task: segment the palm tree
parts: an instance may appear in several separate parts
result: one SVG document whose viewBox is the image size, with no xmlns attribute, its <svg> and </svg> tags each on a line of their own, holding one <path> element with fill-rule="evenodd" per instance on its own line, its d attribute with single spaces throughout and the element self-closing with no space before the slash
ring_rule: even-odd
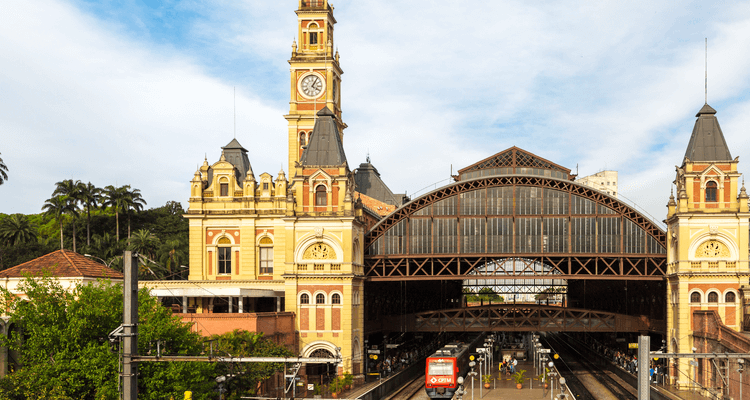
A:
<svg viewBox="0 0 750 400">
<path fill-rule="evenodd" d="M 89 182 L 86 184 L 79 182 L 78 185 L 79 200 L 86 210 L 87 218 L 86 225 L 87 233 L 87 246 L 90 246 L 90 211 L 92 207 L 97 207 L 102 199 L 102 190 Z"/>
<path fill-rule="evenodd" d="M 76 236 L 77 231 L 76 226 L 76 218 L 78 215 L 78 204 L 80 201 L 80 193 L 81 181 L 73 181 L 72 179 L 68 179 L 56 183 L 56 188 L 52 196 L 65 196 L 71 205 L 68 209 L 67 213 L 71 215 L 73 223 L 73 251 L 76 251 Z"/>
<path fill-rule="evenodd" d="M 9 170 L 8 169 L 1 157 L 0 160 L 0 185 L 2 185 L 8 178 L 8 177 L 5 171 Z"/>
<path fill-rule="evenodd" d="M 42 208 L 45 215 L 52 216 L 58 221 L 60 228 L 60 245 L 61 251 L 64 247 L 63 236 L 63 228 L 64 216 L 67 214 L 77 215 L 77 211 L 74 204 L 64 195 L 58 195 L 46 200 Z"/>
<path fill-rule="evenodd" d="M 143 206 L 147 204 L 145 200 L 143 199 L 139 189 L 134 189 L 130 191 L 130 186 L 126 184 L 127 191 L 127 195 L 125 212 L 127 213 L 128 217 L 128 237 L 130 240 L 131 234 L 131 211 L 137 212 L 143 210 Z"/>
<path fill-rule="evenodd" d="M 117 188 L 111 185 L 109 185 L 104 188 L 102 205 L 106 207 L 112 207 L 116 215 L 116 239 L 119 243 L 119 212 L 125 210 L 126 204 L 126 200 L 128 197 L 128 190 L 129 186 L 127 185 Z"/>
<path fill-rule="evenodd" d="M 160 250 L 161 257 L 160 260 L 169 274 L 168 276 L 175 280 L 175 275 L 176 275 L 182 272 L 179 268 L 186 257 L 182 250 L 183 246 L 183 242 L 178 239 L 173 239 L 169 240 L 166 240 Z M 176 268 L 177 272 L 173 272 Z"/>
<path fill-rule="evenodd" d="M 122 245 L 111 235 L 105 232 L 103 235 L 94 234 L 92 238 L 93 245 L 90 248 L 92 253 L 106 260 L 110 260 L 122 254 Z"/>
<path fill-rule="evenodd" d="M 12 214 L 0 221 L 0 242 L 9 244 L 15 246 L 37 239 L 37 226 L 28 219 L 28 217 L 22 214 Z"/>
<path fill-rule="evenodd" d="M 131 251 L 134 251 L 147 256 L 148 258 L 153 259 L 155 251 L 159 243 L 159 239 L 152 233 L 146 229 L 141 229 L 136 231 L 131 238 L 129 247 Z"/>
</svg>

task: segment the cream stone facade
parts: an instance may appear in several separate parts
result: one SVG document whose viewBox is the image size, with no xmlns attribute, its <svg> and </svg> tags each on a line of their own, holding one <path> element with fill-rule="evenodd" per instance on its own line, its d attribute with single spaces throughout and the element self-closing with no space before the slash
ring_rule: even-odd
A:
<svg viewBox="0 0 750 400">
<path fill-rule="evenodd" d="M 750 279 L 748 260 L 749 225 L 748 196 L 737 169 L 738 159 L 731 158 L 713 109 L 706 104 L 698 114 L 696 124 L 682 165 L 678 167 L 675 182 L 678 197 L 671 196 L 668 204 L 667 257 L 667 326 L 668 352 L 691 353 L 694 347 L 692 318 L 694 310 L 716 310 L 726 326 L 737 331 L 742 329 L 743 314 L 740 287 Z M 678 359 L 671 374 L 681 386 L 690 385 L 694 372 L 686 359 Z"/>
<path fill-rule="evenodd" d="M 188 281 L 145 282 L 156 296 L 172 299 L 183 314 L 277 312 L 295 314 L 294 340 L 299 356 L 330 357 L 340 354 L 343 359 L 337 373 L 363 374 L 364 320 L 362 302 L 364 289 L 363 252 L 364 234 L 368 221 L 378 217 L 363 209 L 361 202 L 354 200 L 354 175 L 348 165 L 343 149 L 339 85 L 342 72 L 338 64 L 338 53 L 331 55 L 333 35 L 333 10 L 327 2 L 301 0 L 297 11 L 299 30 L 299 46 L 293 45 L 290 82 L 291 96 L 289 115 L 284 116 L 289 122 L 289 180 L 283 170 L 274 175 L 263 173 L 255 177 L 248 153 L 236 139 L 223 147 L 219 160 L 211 164 L 206 159 L 194 174 L 186 217 L 189 221 L 190 267 Z"/>
</svg>

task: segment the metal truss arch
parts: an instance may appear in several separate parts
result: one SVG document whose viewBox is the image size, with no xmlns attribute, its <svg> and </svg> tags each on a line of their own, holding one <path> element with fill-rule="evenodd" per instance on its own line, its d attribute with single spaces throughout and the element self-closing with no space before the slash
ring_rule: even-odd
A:
<svg viewBox="0 0 750 400">
<path fill-rule="evenodd" d="M 666 271 L 666 233 L 652 221 L 628 205 L 602 192 L 568 180 L 535 175 L 513 174 L 489 176 L 455 182 L 412 200 L 383 219 L 368 232 L 365 238 L 365 265 L 367 277 L 377 279 L 474 279 L 481 264 L 507 258 L 529 259 L 551 267 L 548 273 L 530 274 L 540 278 L 566 279 L 587 276 L 612 279 L 619 277 L 662 279 Z M 507 243 L 492 247 L 482 235 L 489 236 L 489 222 L 507 225 L 500 228 L 494 227 Z M 583 228 L 596 231 L 589 235 L 587 244 L 576 249 L 576 241 L 582 236 L 572 231 L 582 224 L 591 225 Z M 488 212 L 490 201 L 497 202 L 505 201 L 510 212 Z M 475 247 L 465 245 L 472 235 L 486 241 Z M 479 205 L 476 210 L 466 213 L 462 207 L 470 200 Z M 390 236 L 387 252 L 378 247 L 378 240 Z M 562 233 L 547 232 L 552 222 L 560 224 Z M 529 202 L 534 210 L 519 210 L 521 200 Z M 550 208 L 553 198 L 564 205 L 564 210 Z M 418 230 L 426 245 L 419 249 L 415 234 Z M 466 227 L 471 219 L 480 225 L 473 231 Z M 584 203 L 588 204 L 586 212 L 574 208 Z M 546 243 L 553 238 L 561 242 L 553 246 Z M 612 224 L 611 232 L 604 232 L 605 224 Z M 436 243 L 448 240 L 449 244 L 440 248 Z M 533 199 L 523 198 L 524 193 L 531 193 Z M 519 220 L 534 229 L 521 227 Z M 516 275 L 505 273 L 497 279 Z M 480 194 L 471 199 L 472 192 Z"/>
</svg>

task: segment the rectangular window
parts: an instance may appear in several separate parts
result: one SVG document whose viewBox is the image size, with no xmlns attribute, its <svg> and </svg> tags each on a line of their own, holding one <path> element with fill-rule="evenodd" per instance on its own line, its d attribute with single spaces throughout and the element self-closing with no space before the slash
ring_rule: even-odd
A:
<svg viewBox="0 0 750 400">
<path fill-rule="evenodd" d="M 263 185 L 263 190 L 268 190 L 269 188 L 269 186 L 267 182 L 264 182 Z"/>
<path fill-rule="evenodd" d="M 221 183 L 220 186 L 220 196 L 228 196 L 228 183 Z"/>
<path fill-rule="evenodd" d="M 231 247 L 218 247 L 218 274 L 231 274 Z"/>
<path fill-rule="evenodd" d="M 273 247 L 260 247 L 260 274 L 273 274 Z"/>
<path fill-rule="evenodd" d="M 315 45 L 318 44 L 318 33 L 316 32 L 311 32 L 309 33 L 310 43 L 311 45 Z"/>
</svg>

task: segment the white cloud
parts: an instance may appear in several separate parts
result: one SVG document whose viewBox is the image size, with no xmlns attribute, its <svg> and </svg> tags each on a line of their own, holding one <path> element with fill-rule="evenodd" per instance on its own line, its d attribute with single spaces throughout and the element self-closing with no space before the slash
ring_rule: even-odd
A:
<svg viewBox="0 0 750 400">
<path fill-rule="evenodd" d="M 9 180 L 1 187 L 0 212 L 37 212 L 54 189 L 54 182 L 70 178 L 90 181 L 98 186 L 128 184 L 140 189 L 150 206 L 159 206 L 170 200 L 185 201 L 189 194 L 189 180 L 206 153 L 213 162 L 218 158 L 220 148 L 233 138 L 233 87 L 217 78 L 208 76 L 186 57 L 149 51 L 107 32 L 105 27 L 69 6 L 54 2 L 4 3 L 2 14 L 15 16 L 0 26 L 0 50 L 3 54 L 2 65 L 0 108 L 4 110 L 0 122 L 3 133 L 2 157 L 9 168 Z M 270 107 L 249 88 L 238 88 L 237 93 L 237 138 L 252 154 L 254 164 L 272 165 L 275 172 L 285 148 L 283 110 Z"/>
<path fill-rule="evenodd" d="M 335 43 L 345 72 L 341 91 L 347 155 L 352 168 L 363 162 L 368 151 L 387 184 L 396 192 L 415 191 L 447 178 L 449 173 L 515 145 L 586 175 L 604 168 L 620 170 L 621 194 L 637 202 L 658 220 L 663 217 L 675 165 L 681 162 L 703 94 L 703 37 L 709 37 L 709 101 L 716 109 L 733 155 L 750 154 L 750 144 L 743 130 L 747 123 L 750 54 L 745 52 L 750 36 L 750 6 L 743 3 L 718 5 L 692 1 L 676 8 L 671 2 L 551 2 L 541 5 L 520 1 L 489 2 L 342 2 L 337 5 Z M 151 206 L 188 198 L 187 184 L 205 152 L 212 163 L 232 136 L 232 86 L 237 82 L 238 140 L 248 149 L 255 172 L 275 172 L 286 163 L 286 110 L 290 45 L 296 34 L 295 2 L 185 3 L 182 7 L 200 15 L 187 28 L 190 43 L 173 44 L 127 37 L 124 29 L 88 16 L 68 5 L 50 0 L 46 2 L 3 2 L 0 13 L 13 16 L 0 27 L 0 68 L 2 157 L 9 166 L 10 180 L 0 188 L 0 212 L 36 212 L 60 179 L 75 178 L 101 185 L 127 183 L 140 188 Z"/>
</svg>

